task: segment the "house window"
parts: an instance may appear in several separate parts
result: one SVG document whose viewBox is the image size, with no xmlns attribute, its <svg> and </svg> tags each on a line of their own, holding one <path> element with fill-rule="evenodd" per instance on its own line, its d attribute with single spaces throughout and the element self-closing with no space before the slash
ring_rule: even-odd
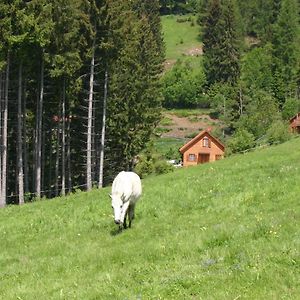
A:
<svg viewBox="0 0 300 300">
<path fill-rule="evenodd" d="M 223 156 L 221 155 L 216 155 L 215 158 L 215 160 L 221 160 Z"/>
<path fill-rule="evenodd" d="M 204 137 L 203 140 L 203 147 L 209 147 L 210 149 L 211 145 L 210 141 L 208 137 Z"/>
<path fill-rule="evenodd" d="M 192 161 L 192 162 L 196 161 L 196 155 L 194 154 L 189 154 L 188 157 L 188 161 Z"/>
</svg>

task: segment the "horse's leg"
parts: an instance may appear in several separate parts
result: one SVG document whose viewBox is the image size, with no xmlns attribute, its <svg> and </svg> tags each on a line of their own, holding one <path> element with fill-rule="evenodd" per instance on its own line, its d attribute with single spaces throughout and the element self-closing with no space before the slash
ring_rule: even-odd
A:
<svg viewBox="0 0 300 300">
<path fill-rule="evenodd" d="M 129 207 L 129 213 L 128 211 L 129 221 L 129 229 L 131 226 L 132 221 L 134 218 L 135 204 L 131 204 Z"/>
</svg>

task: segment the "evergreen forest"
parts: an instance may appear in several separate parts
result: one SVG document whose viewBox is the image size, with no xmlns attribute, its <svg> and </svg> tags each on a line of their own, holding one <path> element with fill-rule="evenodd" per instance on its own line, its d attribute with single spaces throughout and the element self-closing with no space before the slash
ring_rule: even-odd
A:
<svg viewBox="0 0 300 300">
<path fill-rule="evenodd" d="M 41 0 L 15 1 L 0 0 L 0 126 L 0 207 L 14 203 L 19 204 L 44 197 L 49 198 L 73 192 L 78 189 L 89 190 L 96 186 L 100 188 L 110 183 L 119 170 L 132 170 L 137 156 L 152 138 L 164 108 L 210 108 L 223 124 L 219 134 L 228 144 L 232 152 L 247 149 L 265 140 L 272 143 L 288 139 L 287 121 L 300 110 L 300 0 L 208 0 L 177 1 L 173 0 L 89 0 Z M 199 37 L 203 46 L 203 51 L 196 69 L 180 59 L 169 71 L 164 71 L 165 47 L 161 23 L 161 15 L 195 15 L 200 28 Z"/>
</svg>

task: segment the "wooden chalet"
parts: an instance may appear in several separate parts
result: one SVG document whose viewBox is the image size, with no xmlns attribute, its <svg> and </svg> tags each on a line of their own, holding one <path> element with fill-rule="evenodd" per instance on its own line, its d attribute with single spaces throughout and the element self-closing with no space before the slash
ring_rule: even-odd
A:
<svg viewBox="0 0 300 300">
<path fill-rule="evenodd" d="M 290 130 L 294 133 L 300 133 L 300 112 L 297 114 L 292 118 L 291 118 L 289 122 L 290 122 Z"/>
<path fill-rule="evenodd" d="M 182 155 L 183 166 L 191 166 L 201 164 L 218 160 L 222 159 L 224 157 L 224 153 L 225 147 L 218 139 L 211 135 L 210 130 L 204 130 L 183 146 L 179 150 Z"/>
</svg>

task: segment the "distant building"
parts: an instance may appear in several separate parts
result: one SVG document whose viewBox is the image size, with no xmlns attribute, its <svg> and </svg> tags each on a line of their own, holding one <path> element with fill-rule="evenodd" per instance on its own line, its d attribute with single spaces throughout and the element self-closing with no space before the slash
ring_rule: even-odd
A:
<svg viewBox="0 0 300 300">
<path fill-rule="evenodd" d="M 297 114 L 292 118 L 291 118 L 289 122 L 290 122 L 290 128 L 293 133 L 300 133 L 300 112 Z"/>
<path fill-rule="evenodd" d="M 224 156 L 224 152 L 225 148 L 223 144 L 216 138 L 212 136 L 209 130 L 204 130 L 191 140 L 179 149 L 182 155 L 183 166 L 191 166 L 208 162 L 210 162 L 222 159 Z"/>
</svg>

